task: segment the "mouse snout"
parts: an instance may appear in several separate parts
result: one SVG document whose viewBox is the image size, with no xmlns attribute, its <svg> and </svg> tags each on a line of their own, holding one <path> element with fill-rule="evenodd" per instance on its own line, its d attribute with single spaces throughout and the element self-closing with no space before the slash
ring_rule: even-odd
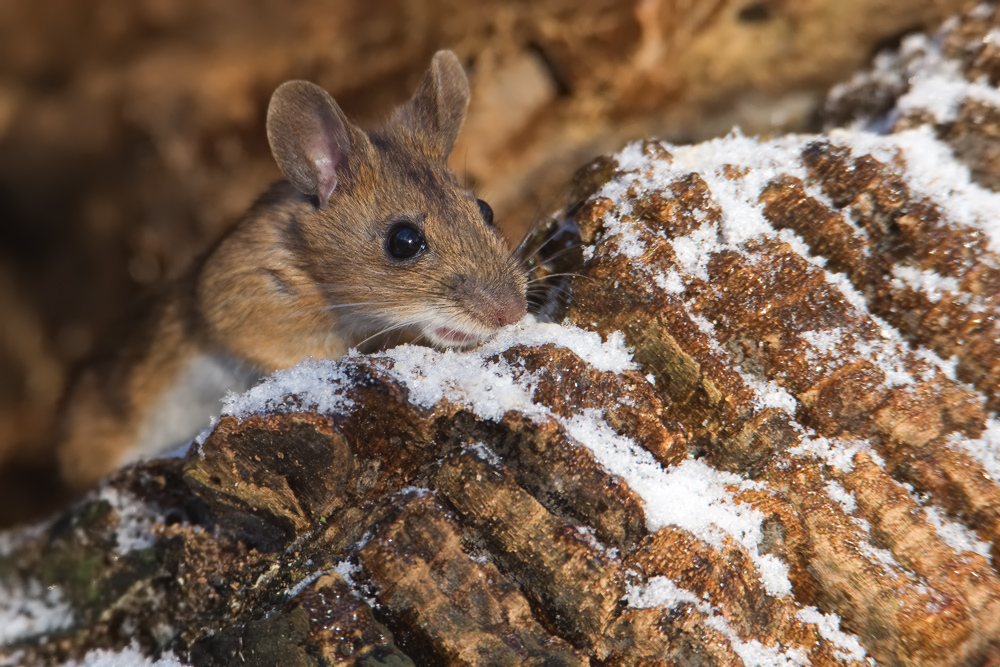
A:
<svg viewBox="0 0 1000 667">
<path fill-rule="evenodd" d="M 465 304 L 466 309 L 472 313 L 486 326 L 493 328 L 498 328 L 518 322 L 524 317 L 527 311 L 524 295 L 513 286 L 484 284 L 464 277 L 460 279 L 462 300 Z"/>
<path fill-rule="evenodd" d="M 485 309 L 489 318 L 498 328 L 518 322 L 526 315 L 526 305 L 523 298 L 513 295 L 507 295 L 492 302 L 487 303 Z"/>
</svg>

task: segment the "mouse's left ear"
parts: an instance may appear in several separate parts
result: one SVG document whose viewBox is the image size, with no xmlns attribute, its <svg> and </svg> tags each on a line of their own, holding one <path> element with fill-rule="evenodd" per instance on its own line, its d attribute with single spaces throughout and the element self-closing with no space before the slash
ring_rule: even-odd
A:
<svg viewBox="0 0 1000 667">
<path fill-rule="evenodd" d="M 350 131 L 346 117 L 334 100 L 323 88 L 306 81 L 289 81 L 278 87 L 272 96 L 268 109 L 266 125 L 268 140 L 274 157 L 283 174 L 293 186 L 304 194 L 315 195 L 318 199 L 320 208 L 326 208 L 338 181 L 338 171 L 345 169 L 350 145 Z"/>
<path fill-rule="evenodd" d="M 411 99 L 395 111 L 394 120 L 422 137 L 425 141 L 432 156 L 444 159 L 449 155 L 465 119 L 470 97 L 470 90 L 467 77 L 456 55 L 450 49 L 436 52 L 429 68 Z"/>
</svg>

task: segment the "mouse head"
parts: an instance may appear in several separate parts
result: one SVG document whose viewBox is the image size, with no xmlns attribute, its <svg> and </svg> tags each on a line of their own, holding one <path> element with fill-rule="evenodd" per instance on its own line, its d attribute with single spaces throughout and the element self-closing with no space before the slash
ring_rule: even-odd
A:
<svg viewBox="0 0 1000 667">
<path fill-rule="evenodd" d="M 395 110 L 387 124 L 368 133 L 348 121 L 334 100 L 318 86 L 301 80 L 284 83 L 273 95 L 268 112 L 267 129 L 272 152 L 286 179 L 306 197 L 289 234 L 296 258 L 326 294 L 338 327 L 349 328 L 357 339 L 394 328 L 420 334 L 439 346 L 469 345 L 524 317 L 526 276 L 494 225 L 491 207 L 459 184 L 446 162 L 465 118 L 469 97 L 469 83 L 457 58 L 451 51 L 439 51 L 412 98 Z"/>
</svg>

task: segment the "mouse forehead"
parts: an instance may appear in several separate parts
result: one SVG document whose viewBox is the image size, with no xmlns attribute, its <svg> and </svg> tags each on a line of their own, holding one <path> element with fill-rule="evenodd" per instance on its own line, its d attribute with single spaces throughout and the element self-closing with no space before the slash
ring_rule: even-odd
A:
<svg viewBox="0 0 1000 667">
<path fill-rule="evenodd" d="M 381 180 L 393 193 L 384 203 L 397 209 L 399 213 L 426 214 L 428 220 L 446 221 L 453 218 L 459 212 L 468 212 L 475 203 L 475 197 L 470 191 L 460 185 L 454 174 L 445 162 L 425 156 L 419 145 L 400 136 L 374 134 L 370 137 L 378 159 Z"/>
</svg>

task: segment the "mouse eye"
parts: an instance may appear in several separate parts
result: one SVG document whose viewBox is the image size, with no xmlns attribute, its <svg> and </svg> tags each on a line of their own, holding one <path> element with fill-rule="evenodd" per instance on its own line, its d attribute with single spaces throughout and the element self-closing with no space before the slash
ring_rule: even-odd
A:
<svg viewBox="0 0 1000 667">
<path fill-rule="evenodd" d="M 493 211 L 489 204 L 484 201 L 480 199 L 477 199 L 477 203 L 484 220 L 487 225 L 492 225 L 494 220 L 493 215 Z"/>
<path fill-rule="evenodd" d="M 395 259 L 409 259 L 423 253 L 427 248 L 426 240 L 421 230 L 409 222 L 399 222 L 390 229 L 386 242 L 386 250 Z"/>
</svg>

